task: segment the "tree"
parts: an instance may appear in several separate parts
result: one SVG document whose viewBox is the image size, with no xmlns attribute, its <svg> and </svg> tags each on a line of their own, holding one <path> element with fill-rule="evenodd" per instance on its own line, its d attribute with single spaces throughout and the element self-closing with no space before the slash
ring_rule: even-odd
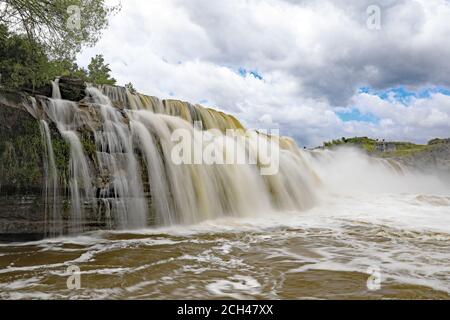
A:
<svg viewBox="0 0 450 320">
<path fill-rule="evenodd" d="M 39 45 L 35 43 L 30 43 L 28 39 L 23 35 L 11 34 L 4 25 L 0 25 L 0 63 L 1 85 L 12 88 L 33 88 L 41 86 L 59 73 L 69 64 L 67 61 L 54 64 L 49 60 L 45 53 Z M 30 51 L 30 45 L 34 47 L 34 51 Z"/>
<path fill-rule="evenodd" d="M 5 26 L 0 24 L 0 85 L 6 87 L 14 89 L 24 89 L 35 90 L 48 84 L 58 76 L 66 76 L 74 78 L 78 78 L 94 84 L 115 84 L 117 81 L 110 76 L 111 70 L 101 54 L 93 57 L 87 69 L 81 68 L 77 65 L 73 59 L 50 59 L 40 44 L 30 41 L 26 36 L 9 32 Z M 33 51 L 29 50 L 30 46 L 34 47 Z"/>
<path fill-rule="evenodd" d="M 37 43 L 30 43 L 30 41 L 26 36 L 9 32 L 5 26 L 0 24 L 0 85 L 6 87 L 16 89 L 29 89 L 34 90 L 48 84 L 58 76 L 66 76 L 75 78 L 79 78 L 85 81 L 89 81 L 88 70 L 79 67 L 72 59 L 49 59 L 43 48 Z M 34 47 L 33 51 L 29 50 L 30 46 Z"/>
<path fill-rule="evenodd" d="M 105 63 L 103 55 L 97 55 L 93 58 L 88 66 L 88 81 L 97 84 L 105 84 L 112 85 L 116 84 L 116 80 L 110 76 L 111 69 L 109 68 L 109 64 Z"/>
<path fill-rule="evenodd" d="M 80 52 L 82 46 L 93 46 L 99 38 L 103 29 L 107 27 L 109 16 L 120 10 L 120 6 L 107 6 L 104 0 L 0 0 L 0 66 L 1 84 L 8 87 L 34 89 L 46 83 L 57 76 L 66 75 L 88 80 L 88 71 L 76 65 L 75 60 L 76 53 Z M 105 69 L 100 67 L 97 71 L 94 65 L 92 74 L 96 81 L 109 83 L 115 79 L 109 79 L 109 74 L 105 79 L 100 76 Z"/>
<path fill-rule="evenodd" d="M 132 94 L 136 94 L 137 92 L 137 90 L 136 90 L 131 82 L 130 82 L 126 84 L 125 83 L 125 88 L 129 90 L 128 91 Z"/>
<path fill-rule="evenodd" d="M 76 53 L 80 52 L 82 46 L 93 46 L 98 40 L 102 30 L 106 28 L 108 24 L 108 17 L 112 14 L 120 10 L 120 6 L 107 6 L 104 0 L 0 0 L 0 24 L 4 24 L 8 29 L 13 30 L 17 33 L 26 35 L 30 41 L 30 45 L 39 44 L 50 57 L 67 58 L 73 59 Z"/>
</svg>

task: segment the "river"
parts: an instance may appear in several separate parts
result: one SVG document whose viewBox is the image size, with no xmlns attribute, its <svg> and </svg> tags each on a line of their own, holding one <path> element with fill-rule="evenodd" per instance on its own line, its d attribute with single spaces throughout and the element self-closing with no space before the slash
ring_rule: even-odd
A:
<svg viewBox="0 0 450 320">
<path fill-rule="evenodd" d="M 413 194 L 356 194 L 346 197 L 331 196 L 319 206 L 307 211 L 260 215 L 254 218 L 242 219 L 231 218 L 209 221 L 190 226 L 115 232 L 91 232 L 76 237 L 50 239 L 37 242 L 0 245 L 0 299 L 255 299 L 377 299 L 381 298 L 450 299 L 450 197 Z M 67 280 L 71 274 L 66 272 L 71 265 L 80 269 L 80 289 L 68 289 Z M 374 286 L 370 286 L 371 278 L 375 273 Z"/>
</svg>

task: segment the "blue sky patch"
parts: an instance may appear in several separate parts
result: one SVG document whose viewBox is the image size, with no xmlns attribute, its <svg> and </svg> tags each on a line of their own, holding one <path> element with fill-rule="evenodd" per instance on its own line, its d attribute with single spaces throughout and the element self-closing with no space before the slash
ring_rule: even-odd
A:
<svg viewBox="0 0 450 320">
<path fill-rule="evenodd" d="M 409 90 L 402 86 L 398 87 L 384 90 L 376 90 L 370 87 L 363 87 L 359 89 L 359 93 L 365 93 L 377 96 L 384 100 L 388 100 L 393 98 L 396 101 L 406 105 L 409 103 L 412 98 L 421 98 L 423 99 L 430 98 L 432 94 L 439 93 L 450 96 L 450 89 L 443 87 L 436 86 L 432 87 L 425 88 L 415 91 Z"/>
<path fill-rule="evenodd" d="M 379 122 L 379 118 L 378 118 L 374 115 L 370 113 L 366 114 L 361 113 L 358 109 L 354 108 L 353 108 L 349 111 L 347 111 L 335 112 L 338 117 L 343 121 L 345 122 L 354 121 L 365 122 L 377 124 Z"/>
<path fill-rule="evenodd" d="M 262 74 L 261 76 L 257 71 L 248 70 L 244 68 L 239 68 L 239 70 L 238 71 L 241 76 L 244 77 L 248 75 L 250 75 L 259 80 L 263 80 Z"/>
</svg>

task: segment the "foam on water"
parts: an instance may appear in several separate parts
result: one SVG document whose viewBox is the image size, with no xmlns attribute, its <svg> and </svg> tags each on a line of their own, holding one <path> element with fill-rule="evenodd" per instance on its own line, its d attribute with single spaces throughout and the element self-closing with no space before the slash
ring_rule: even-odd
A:
<svg viewBox="0 0 450 320">
<path fill-rule="evenodd" d="M 213 296 L 235 298 L 278 298 L 283 285 L 283 278 L 320 270 L 366 273 L 368 267 L 379 267 L 383 277 L 383 281 L 427 287 L 450 294 L 450 217 L 449 196 L 443 194 L 386 193 L 361 190 L 357 192 L 337 194 L 334 190 L 320 201 L 320 205 L 303 212 L 292 211 L 262 215 L 257 218 L 241 218 L 231 217 L 206 221 L 195 225 L 145 229 L 129 231 L 96 231 L 77 237 L 48 239 L 36 242 L 0 246 L 3 259 L 21 250 L 34 251 L 36 255 L 52 253 L 76 255 L 70 259 L 57 262 L 27 265 L 11 264 L 0 270 L 0 275 L 29 274 L 22 279 L 9 282 L 0 281 L 4 297 L 30 297 L 30 289 L 34 290 L 47 271 L 63 280 L 66 275 L 65 268 L 70 265 L 93 266 L 81 272 L 83 277 L 91 276 L 125 277 L 167 268 L 162 279 L 145 279 L 141 282 L 128 285 L 127 289 L 109 292 L 114 297 L 149 297 L 163 291 L 161 285 L 168 282 L 176 287 L 192 277 L 202 279 L 204 293 L 197 297 Z M 130 254 L 140 258 L 126 258 L 120 265 L 112 261 L 110 265 L 95 265 L 99 259 L 103 261 L 118 252 L 126 256 Z M 161 248 L 168 252 L 180 252 L 169 257 L 162 256 L 146 262 L 146 251 Z M 83 293 L 88 296 L 105 297 L 108 293 L 91 290 Z M 263 274 L 271 272 L 279 273 L 278 280 Z M 212 272 L 224 274 L 219 277 L 210 274 Z M 55 296 L 65 295 L 57 290 Z M 186 246 L 190 250 L 175 249 Z M 171 295 L 177 295 L 175 288 Z M 27 283 L 33 284 L 25 289 Z M 199 291 L 198 285 L 192 284 Z"/>
<path fill-rule="evenodd" d="M 227 297 L 235 299 L 245 299 L 257 295 L 261 293 L 261 284 L 255 279 L 251 277 L 243 276 L 231 276 L 226 280 L 218 280 L 214 282 L 207 285 L 206 287 L 209 292 L 214 295 L 223 297 Z"/>
</svg>

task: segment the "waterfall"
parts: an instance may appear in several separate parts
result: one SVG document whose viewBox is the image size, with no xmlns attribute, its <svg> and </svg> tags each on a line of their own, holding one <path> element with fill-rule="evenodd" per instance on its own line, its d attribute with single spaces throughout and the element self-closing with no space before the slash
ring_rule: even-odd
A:
<svg viewBox="0 0 450 320">
<path fill-rule="evenodd" d="M 295 211 L 308 209 L 315 204 L 320 181 L 313 169 L 309 158 L 291 139 L 245 130 L 237 119 L 222 112 L 175 100 L 160 100 L 154 97 L 131 93 L 126 89 L 112 86 L 90 87 L 86 89 L 86 98 L 79 103 L 61 99 L 58 80 L 53 82 L 53 98 L 40 99 L 40 110 L 33 110 L 34 115 L 41 120 L 46 148 L 46 183 L 47 197 L 57 197 L 57 174 L 48 122 L 52 121 L 70 148 L 68 187 L 70 194 L 70 217 L 65 219 L 70 233 L 83 232 L 88 224 L 103 222 L 105 227 L 121 229 L 144 228 L 150 225 L 162 226 L 196 223 L 205 220 L 229 216 L 246 217 L 279 211 Z M 192 153 L 195 159 L 193 164 L 175 163 L 171 157 L 178 142 L 173 138 L 176 131 L 183 129 L 193 140 Z M 261 144 L 279 152 L 279 169 L 276 174 L 262 175 L 261 170 L 265 165 L 265 154 L 258 149 Z M 196 155 L 208 151 L 227 160 L 226 164 L 197 162 Z M 47 201 L 53 203 L 50 217 L 57 222 L 61 220 L 61 213 L 55 210 L 55 201 Z M 200 139 L 206 130 L 209 143 L 205 145 Z M 230 136 L 225 132 L 231 129 L 236 130 L 237 136 Z M 228 162 L 228 159 L 255 160 L 246 162 Z"/>
<path fill-rule="evenodd" d="M 36 100 L 34 97 L 30 97 L 31 104 L 24 104 L 26 109 L 33 117 L 39 121 L 39 126 L 42 144 L 44 148 L 43 157 L 44 177 L 45 175 L 44 184 L 44 197 L 45 211 L 46 229 L 45 233 L 51 236 L 54 236 L 62 234 L 62 221 L 59 203 L 60 199 L 59 192 L 58 173 L 55 160 L 55 156 L 51 138 L 51 132 L 47 121 L 43 119 L 40 119 L 40 114 Z"/>
<path fill-rule="evenodd" d="M 55 99 L 62 99 L 61 93 L 60 91 L 60 87 L 59 85 L 60 79 L 58 78 L 51 82 L 52 84 L 52 98 Z"/>
<path fill-rule="evenodd" d="M 111 187 L 100 190 L 101 198 L 108 198 L 107 202 L 114 212 L 116 212 L 116 220 L 119 228 L 136 228 L 146 226 L 148 209 L 144 196 L 139 165 L 133 149 L 131 132 L 127 124 L 123 121 L 122 116 L 119 111 L 112 106 L 108 98 L 104 96 L 94 88 L 88 88 L 87 92 L 93 99 L 100 111 L 101 123 L 103 124 L 102 129 L 94 132 L 97 151 L 97 158 L 99 165 L 101 171 L 111 173 L 113 182 L 111 191 Z"/>
<path fill-rule="evenodd" d="M 44 104 L 44 113 L 56 124 L 57 128 L 61 135 L 70 147 L 69 176 L 69 181 L 71 200 L 71 223 L 69 227 L 71 233 L 77 233 L 82 231 L 83 218 L 85 217 L 84 210 L 84 204 L 93 200 L 93 187 L 87 157 L 85 153 L 77 131 L 86 121 L 76 103 L 59 99 L 51 99 Z"/>
<path fill-rule="evenodd" d="M 117 105 L 126 106 L 126 109 L 135 110 L 146 110 L 158 114 L 164 114 L 174 116 L 185 120 L 191 123 L 198 121 L 202 122 L 203 129 L 218 129 L 222 131 L 229 129 L 243 129 L 242 125 L 235 117 L 213 109 L 209 109 L 199 105 L 193 105 L 186 102 L 175 100 L 166 100 L 162 101 L 158 98 L 141 94 L 133 94 L 126 88 L 107 85 L 102 85 L 99 90 L 105 95 L 102 99 L 106 99 L 119 103 Z"/>
<path fill-rule="evenodd" d="M 51 137 L 49 125 L 45 120 L 40 120 L 40 125 L 42 141 L 44 141 L 45 151 L 44 163 L 45 175 L 45 196 L 46 214 L 50 227 L 48 232 L 45 232 L 53 236 L 62 234 L 61 213 L 59 210 L 59 195 L 58 172 L 56 166 L 55 157 Z"/>
</svg>

